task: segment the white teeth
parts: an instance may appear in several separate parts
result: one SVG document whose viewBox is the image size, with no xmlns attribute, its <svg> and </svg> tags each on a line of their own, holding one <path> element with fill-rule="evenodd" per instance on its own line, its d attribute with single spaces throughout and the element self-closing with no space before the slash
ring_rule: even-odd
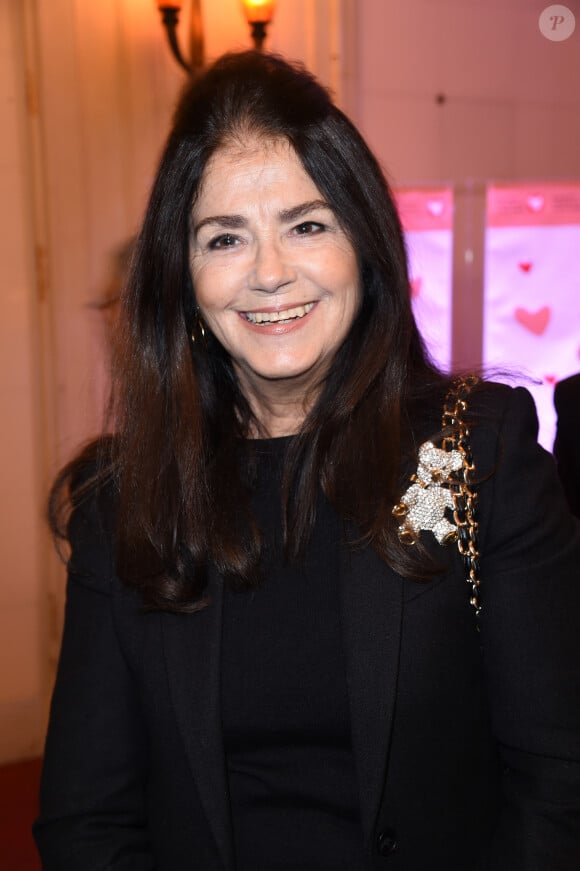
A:
<svg viewBox="0 0 580 871">
<path fill-rule="evenodd" d="M 262 324 L 282 322 L 286 322 L 290 320 L 302 318 L 311 311 L 315 303 L 308 303 L 308 304 L 277 312 L 246 312 L 245 316 L 249 322 L 256 324 Z"/>
</svg>

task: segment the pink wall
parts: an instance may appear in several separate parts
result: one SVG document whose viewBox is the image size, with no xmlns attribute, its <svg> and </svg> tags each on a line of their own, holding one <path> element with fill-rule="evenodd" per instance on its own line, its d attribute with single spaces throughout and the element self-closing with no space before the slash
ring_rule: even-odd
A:
<svg viewBox="0 0 580 871">
<path fill-rule="evenodd" d="M 553 43 L 540 34 L 538 15 L 549 4 L 543 0 L 404 0 L 358 0 L 358 54 L 357 119 L 397 184 L 475 178 L 479 179 L 560 178 L 580 175 L 580 2 L 567 0 L 567 6 L 577 12 L 577 29 L 569 40 Z M 444 103 L 437 102 L 437 95 L 444 95 Z"/>
</svg>

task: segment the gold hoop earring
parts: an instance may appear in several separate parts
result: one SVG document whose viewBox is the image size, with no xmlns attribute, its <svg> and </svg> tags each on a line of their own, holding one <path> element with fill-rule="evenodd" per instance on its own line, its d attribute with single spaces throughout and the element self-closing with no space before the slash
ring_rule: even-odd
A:
<svg viewBox="0 0 580 871">
<path fill-rule="evenodd" d="M 205 345 L 205 328 L 201 317 L 197 314 L 193 329 L 191 335 L 191 340 L 194 345 L 196 341 L 196 332 L 199 332 L 202 341 Z"/>
</svg>

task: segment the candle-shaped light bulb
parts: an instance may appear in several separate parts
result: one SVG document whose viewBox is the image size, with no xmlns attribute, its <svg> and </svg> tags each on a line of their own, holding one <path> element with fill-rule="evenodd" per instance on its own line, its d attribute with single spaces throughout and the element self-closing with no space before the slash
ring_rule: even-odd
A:
<svg viewBox="0 0 580 871">
<path fill-rule="evenodd" d="M 247 20 L 251 24 L 256 22 L 269 23 L 272 19 L 274 12 L 275 4 L 275 0 L 242 0 L 242 2 Z"/>
</svg>

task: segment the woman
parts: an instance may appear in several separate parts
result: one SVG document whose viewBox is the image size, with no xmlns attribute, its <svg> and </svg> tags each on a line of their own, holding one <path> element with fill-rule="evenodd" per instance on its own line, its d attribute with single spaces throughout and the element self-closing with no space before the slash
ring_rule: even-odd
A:
<svg viewBox="0 0 580 871">
<path fill-rule="evenodd" d="M 185 91 L 159 168 L 125 297 L 115 393 L 115 436 L 90 448 L 59 476 L 52 508 L 68 482 L 72 506 L 66 627 L 51 717 L 36 838 L 47 869 L 124 869 L 261 871 L 341 869 L 576 871 L 580 867 L 579 534 L 564 505 L 549 457 L 537 446 L 534 407 L 526 391 L 468 381 L 456 390 L 428 361 L 411 315 L 404 243 L 393 200 L 377 164 L 356 130 L 308 74 L 274 57 L 248 53 L 223 57 Z M 463 560 L 456 545 L 442 546 L 458 524 Z M 444 402 L 448 407 L 445 445 L 439 439 Z"/>
</svg>

